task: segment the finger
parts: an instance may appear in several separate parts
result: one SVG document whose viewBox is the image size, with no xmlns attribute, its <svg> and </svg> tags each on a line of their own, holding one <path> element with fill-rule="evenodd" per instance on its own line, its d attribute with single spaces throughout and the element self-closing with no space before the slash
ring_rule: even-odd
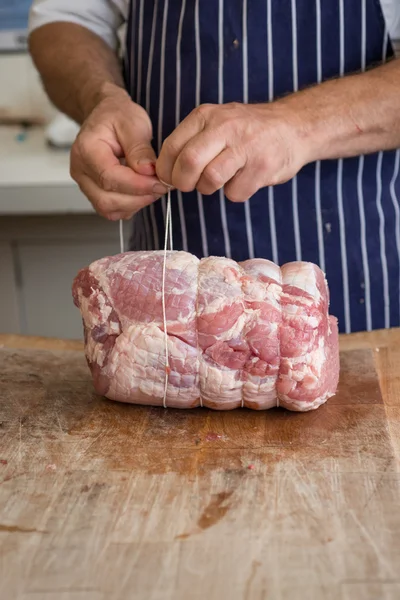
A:
<svg viewBox="0 0 400 600">
<path fill-rule="evenodd" d="M 117 218 L 128 218 L 145 206 L 149 205 L 159 198 L 152 195 L 133 196 L 112 192 L 106 192 L 97 186 L 95 182 L 85 175 L 81 180 L 79 185 L 82 192 L 84 193 L 98 213 L 106 218 L 113 220 Z"/>
<path fill-rule="evenodd" d="M 177 158 L 172 173 L 172 185 L 183 192 L 189 192 L 196 188 L 198 182 L 203 172 L 210 163 L 225 149 L 226 143 L 225 137 L 222 131 L 218 133 L 209 129 L 203 131 L 190 140 L 185 146 Z"/>
<path fill-rule="evenodd" d="M 244 202 L 256 193 L 264 184 L 258 180 L 255 173 L 248 168 L 245 167 L 237 173 L 225 186 L 224 191 L 227 198 L 234 202 Z"/>
<path fill-rule="evenodd" d="M 157 194 L 158 195 L 165 193 L 165 186 L 160 186 L 158 179 L 154 176 L 142 175 L 135 172 L 129 167 L 122 165 L 107 142 L 86 136 L 86 138 L 79 148 L 71 154 L 71 175 L 78 182 L 82 172 L 92 178 L 100 188 L 107 192 L 114 192 L 122 194 L 137 195 Z"/>
<path fill-rule="evenodd" d="M 220 189 L 235 176 L 238 171 L 245 165 L 245 159 L 237 155 L 230 147 L 221 152 L 218 156 L 207 165 L 202 174 L 198 182 L 196 187 L 199 192 L 205 195 L 209 195 Z"/>
<path fill-rule="evenodd" d="M 211 105 L 202 105 L 191 112 L 176 128 L 165 140 L 162 146 L 161 151 L 156 164 L 156 170 L 158 178 L 172 186 L 172 173 L 177 158 L 182 150 L 188 142 L 205 128 L 206 124 L 206 116 Z"/>
</svg>

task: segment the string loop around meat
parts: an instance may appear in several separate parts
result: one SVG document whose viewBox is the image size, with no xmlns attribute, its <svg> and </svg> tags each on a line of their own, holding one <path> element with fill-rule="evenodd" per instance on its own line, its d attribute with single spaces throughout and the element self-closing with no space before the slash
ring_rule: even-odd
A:
<svg viewBox="0 0 400 600">
<path fill-rule="evenodd" d="M 166 211 L 165 226 L 164 249 L 162 279 L 162 301 L 163 323 L 165 347 L 165 377 L 164 384 L 163 407 L 167 409 L 167 404 L 166 400 L 168 383 L 170 368 L 169 362 L 168 341 L 166 309 L 165 293 L 166 271 L 166 266 L 168 246 L 169 241 L 169 250 L 173 251 L 172 226 L 171 199 L 171 191 L 168 187 L 167 206 Z"/>
</svg>

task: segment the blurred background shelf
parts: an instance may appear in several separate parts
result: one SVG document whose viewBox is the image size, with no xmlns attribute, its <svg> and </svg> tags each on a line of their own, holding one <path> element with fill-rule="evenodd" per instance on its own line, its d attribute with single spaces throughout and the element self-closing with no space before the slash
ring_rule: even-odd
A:
<svg viewBox="0 0 400 600">
<path fill-rule="evenodd" d="M 19 215 L 81 213 L 88 214 L 93 213 L 93 209 L 69 175 L 69 151 L 51 148 L 46 142 L 43 128 L 39 127 L 23 129 L 17 126 L 2 126 L 0 130 L 0 215 Z"/>
</svg>

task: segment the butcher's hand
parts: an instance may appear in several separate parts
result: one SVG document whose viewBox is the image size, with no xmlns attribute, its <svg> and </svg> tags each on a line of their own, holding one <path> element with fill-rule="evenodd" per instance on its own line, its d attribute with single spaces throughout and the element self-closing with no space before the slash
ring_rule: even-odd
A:
<svg viewBox="0 0 400 600">
<path fill-rule="evenodd" d="M 224 186 L 225 195 L 234 202 L 245 201 L 262 187 L 279 184 L 291 179 L 308 161 L 306 146 L 302 144 L 301 123 L 294 112 L 282 104 L 257 104 L 251 105 L 234 103 L 220 105 L 204 104 L 195 109 L 179 125 L 165 141 L 156 165 L 158 177 L 163 181 L 184 192 L 196 189 L 203 194 L 211 194 Z"/>
<path fill-rule="evenodd" d="M 128 219 L 141 208 L 152 203 L 167 191 L 157 178 L 155 172 L 156 157 L 151 145 L 152 129 L 150 120 L 145 110 L 133 102 L 125 91 L 117 86 L 109 86 L 108 91 L 102 97 L 84 122 L 71 150 L 71 175 L 98 213 L 111 220 Z"/>
</svg>

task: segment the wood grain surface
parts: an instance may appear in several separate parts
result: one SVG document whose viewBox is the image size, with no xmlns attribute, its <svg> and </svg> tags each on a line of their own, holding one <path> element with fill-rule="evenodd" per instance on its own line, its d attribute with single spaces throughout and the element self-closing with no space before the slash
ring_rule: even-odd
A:
<svg viewBox="0 0 400 600">
<path fill-rule="evenodd" d="M 278 410 L 255 412 L 243 410 L 221 413 L 200 409 L 186 411 L 130 406 L 110 402 L 94 395 L 80 343 L 0 335 L 0 600 L 184 600 L 188 599 L 371 600 L 396 600 L 400 599 L 400 330 L 346 336 L 341 339 L 341 379 L 338 394 L 316 412 L 296 414 Z"/>
</svg>

